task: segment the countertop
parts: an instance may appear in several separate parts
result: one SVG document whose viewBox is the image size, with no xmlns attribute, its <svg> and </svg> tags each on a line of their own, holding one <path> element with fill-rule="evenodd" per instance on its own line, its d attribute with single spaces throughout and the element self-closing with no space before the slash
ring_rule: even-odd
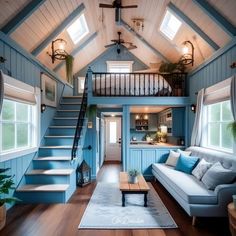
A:
<svg viewBox="0 0 236 236">
<path fill-rule="evenodd" d="M 158 148 L 176 148 L 176 149 L 180 148 L 181 149 L 186 147 L 184 146 L 168 143 L 155 143 L 144 141 L 140 141 L 134 142 L 133 140 L 130 144 L 130 148 L 155 148 L 153 149 Z"/>
</svg>

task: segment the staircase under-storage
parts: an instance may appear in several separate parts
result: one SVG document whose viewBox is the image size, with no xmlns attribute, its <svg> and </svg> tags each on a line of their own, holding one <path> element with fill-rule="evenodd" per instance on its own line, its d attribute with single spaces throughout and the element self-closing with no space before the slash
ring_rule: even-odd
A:
<svg viewBox="0 0 236 236">
<path fill-rule="evenodd" d="M 60 104 L 60 108 L 57 110 L 51 126 L 50 125 L 40 147 L 38 153 L 38 157 L 33 160 L 22 181 L 16 192 L 17 197 L 21 199 L 25 203 L 66 203 L 76 188 L 76 175 L 75 171 L 77 166 L 82 160 L 82 150 L 86 128 L 86 120 L 85 115 L 87 103 L 84 107 L 83 103 L 85 98 L 81 96 L 70 96 L 68 97 L 63 97 Z M 76 149 L 77 153 L 73 157 L 73 146 L 75 142 L 74 138 L 77 133 L 77 138 Z M 78 126 L 80 131 L 78 137 Z"/>
</svg>

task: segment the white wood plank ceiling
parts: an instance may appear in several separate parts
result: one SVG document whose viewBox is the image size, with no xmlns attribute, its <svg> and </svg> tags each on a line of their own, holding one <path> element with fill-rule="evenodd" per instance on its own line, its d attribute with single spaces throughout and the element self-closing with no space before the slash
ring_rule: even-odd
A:
<svg viewBox="0 0 236 236">
<path fill-rule="evenodd" d="M 70 53 L 78 46 L 87 40 L 95 31 L 99 34 L 81 50 L 76 54 L 74 64 L 74 73 L 77 72 L 105 51 L 104 45 L 109 44 L 111 39 L 117 38 L 117 31 L 122 31 L 122 38 L 135 44 L 137 49 L 130 51 L 138 58 L 147 65 L 151 63 L 160 63 L 161 59 L 148 47 L 143 42 L 122 26 L 115 25 L 115 16 L 114 9 L 102 9 L 98 7 L 100 3 L 112 4 L 112 0 L 47 0 L 14 31 L 9 35 L 13 39 L 29 52 L 35 49 L 44 40 L 82 3 L 86 6 L 84 11 L 90 32 L 78 45 L 74 45 L 66 31 L 61 32 L 57 37 L 64 38 L 67 42 L 67 46 L 66 50 Z M 121 4 L 126 5 L 138 4 L 138 9 L 122 9 L 122 19 L 132 27 L 132 18 L 137 17 L 144 18 L 144 31 L 137 32 L 154 48 L 167 58 L 170 62 L 177 62 L 181 55 L 181 45 L 183 41 L 189 40 L 194 44 L 195 50 L 195 67 L 211 56 L 215 50 L 196 32 L 187 24 L 183 23 L 174 40 L 170 41 L 159 31 L 160 25 L 166 11 L 169 0 L 123 0 Z M 170 0 L 177 7 L 197 25 L 205 33 L 218 45 L 222 47 L 228 43 L 232 38 L 209 16 L 198 6 L 191 0 Z M 0 21 L 1 28 L 29 3 L 29 0 L 0 0 L 1 4 L 0 11 L 1 16 Z M 225 18 L 235 26 L 236 24 L 236 0 L 208 0 Z M 37 56 L 40 61 L 48 67 L 54 69 L 59 62 L 51 63 L 51 60 L 47 53 L 50 49 L 50 43 Z M 65 79 L 65 69 L 63 65 L 58 72 Z"/>
</svg>

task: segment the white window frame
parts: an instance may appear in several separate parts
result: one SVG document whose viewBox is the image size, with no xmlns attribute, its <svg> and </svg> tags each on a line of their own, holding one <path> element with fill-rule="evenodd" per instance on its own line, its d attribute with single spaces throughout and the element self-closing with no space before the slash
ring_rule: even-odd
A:
<svg viewBox="0 0 236 236">
<path fill-rule="evenodd" d="M 209 124 L 214 123 L 219 123 L 221 127 L 221 124 L 225 123 L 226 122 L 222 121 L 222 112 L 221 110 L 220 117 L 220 121 L 215 122 L 213 121 L 209 121 L 210 117 L 209 116 L 209 106 L 212 105 L 223 102 L 225 101 L 220 101 L 222 102 L 218 102 L 211 104 L 205 105 L 204 108 L 204 113 L 203 130 L 202 146 L 206 148 L 213 149 L 215 150 L 224 152 L 232 154 L 233 153 L 235 153 L 236 149 L 235 145 L 236 146 L 234 141 L 233 140 L 233 145 L 232 149 L 233 150 L 222 147 L 221 140 L 221 128 L 220 129 L 220 147 L 211 145 L 210 144 Z"/>
<path fill-rule="evenodd" d="M 0 154 L 0 162 L 1 162 L 9 160 L 33 153 L 37 151 L 39 147 L 40 137 L 40 133 L 41 111 L 40 106 L 41 102 L 41 92 L 40 88 L 36 87 L 33 87 L 27 84 L 6 75 L 4 75 L 4 86 L 9 86 L 13 89 L 20 90 L 22 90 L 22 94 L 25 90 L 26 93 L 32 93 L 35 98 L 35 103 L 37 104 L 32 105 L 33 107 L 33 118 L 32 118 L 35 125 L 34 125 L 32 133 L 34 140 L 31 147 L 27 148 L 17 149 L 9 151 L 4 152 Z M 13 97 L 15 98 L 10 98 L 10 100 L 18 102 L 27 103 L 19 98 L 17 98 Z M 4 99 L 9 99 L 9 98 L 4 96 Z"/>
<path fill-rule="evenodd" d="M 131 61 L 108 61 L 106 62 L 107 64 L 107 72 L 112 73 L 117 73 L 115 72 L 111 72 L 111 67 L 113 66 L 120 67 L 118 66 L 122 67 L 122 65 L 124 65 L 128 67 L 129 69 L 130 74 L 133 70 L 133 63 L 135 62 Z M 128 72 L 123 72 L 126 73 Z M 121 73 L 123 73 L 122 71 Z"/>
<path fill-rule="evenodd" d="M 84 13 L 80 15 L 66 30 L 71 40 L 75 45 L 79 43 L 87 34 L 88 36 L 89 30 L 88 25 L 85 17 Z M 77 34 L 77 32 L 73 32 L 75 28 L 79 27 L 78 26 L 78 21 L 80 25 L 81 24 L 82 24 L 85 30 L 85 32 L 81 35 L 79 36 L 81 37 L 75 37 Z"/>
<path fill-rule="evenodd" d="M 167 9 L 163 18 L 160 25 L 159 29 L 162 35 L 166 38 L 171 41 L 174 40 L 174 39 L 179 31 L 183 23 L 182 22 L 175 14 L 173 14 L 171 10 Z M 180 24 L 179 25 L 176 31 L 175 32 L 169 33 L 169 30 L 172 30 L 168 28 L 169 20 L 170 22 L 171 17 L 173 17 L 177 19 Z M 173 35 L 171 34 L 173 33 Z"/>
</svg>

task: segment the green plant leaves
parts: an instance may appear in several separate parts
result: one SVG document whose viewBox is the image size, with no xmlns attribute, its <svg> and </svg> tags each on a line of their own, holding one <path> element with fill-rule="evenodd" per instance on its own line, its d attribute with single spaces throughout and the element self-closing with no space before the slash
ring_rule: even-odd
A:
<svg viewBox="0 0 236 236">
<path fill-rule="evenodd" d="M 236 141 L 236 121 L 234 121 L 230 123 L 227 128 L 230 130 L 232 134 L 235 141 Z"/>
</svg>

